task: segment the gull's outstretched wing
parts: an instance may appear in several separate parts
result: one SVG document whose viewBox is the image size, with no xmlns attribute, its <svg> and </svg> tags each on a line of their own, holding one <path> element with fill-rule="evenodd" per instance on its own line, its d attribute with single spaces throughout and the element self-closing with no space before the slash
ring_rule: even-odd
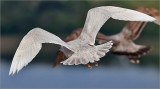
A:
<svg viewBox="0 0 160 89">
<path fill-rule="evenodd" d="M 67 48 L 71 50 L 69 46 L 63 41 L 58 37 L 57 36 L 46 31 L 40 28 L 36 28 L 32 29 L 26 36 L 25 35 L 21 42 L 14 56 L 10 69 L 9 75 L 12 74 L 13 74 L 17 71 L 18 72 L 20 70 L 30 62 L 31 62 L 33 58 L 37 55 L 40 50 L 42 46 L 42 43 L 51 43 L 58 44 Z"/>
<path fill-rule="evenodd" d="M 112 53 L 119 55 L 124 55 L 129 57 L 130 61 L 134 61 L 131 59 L 136 59 L 136 60 L 147 53 L 151 50 L 151 47 L 149 46 L 142 45 L 138 45 L 133 42 L 133 40 L 136 40 L 139 36 L 141 33 L 147 22 L 133 21 L 129 21 L 125 26 L 120 33 L 115 35 L 109 36 L 108 37 L 109 38 L 111 39 L 109 40 L 115 40 L 119 43 L 115 43 L 113 47 L 112 48 Z M 151 16 L 155 18 L 157 20 L 153 21 L 153 22 L 159 25 L 160 25 L 160 11 L 156 10 L 157 9 L 143 7 L 139 7 L 136 9 L 135 10 Z M 103 40 L 108 36 L 105 36 L 101 38 L 100 39 L 99 43 L 101 44 L 107 42 L 107 41 Z"/>
<path fill-rule="evenodd" d="M 89 10 L 87 16 L 84 27 L 83 28 L 81 35 L 79 36 L 79 40 L 80 39 L 91 45 L 94 45 L 96 36 L 98 32 L 104 23 L 111 17 L 114 19 L 120 20 L 133 21 L 153 21 L 156 19 L 152 17 L 137 11 L 132 10 L 118 7 L 110 6 L 104 6 L 95 8 Z"/>
</svg>

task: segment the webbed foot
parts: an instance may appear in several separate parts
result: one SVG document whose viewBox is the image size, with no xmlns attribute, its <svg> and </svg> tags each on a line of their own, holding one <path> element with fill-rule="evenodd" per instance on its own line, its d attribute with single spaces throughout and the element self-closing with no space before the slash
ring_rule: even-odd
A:
<svg viewBox="0 0 160 89">
<path fill-rule="evenodd" d="M 92 69 L 92 66 L 90 64 L 86 64 L 84 65 L 90 69 Z"/>
</svg>

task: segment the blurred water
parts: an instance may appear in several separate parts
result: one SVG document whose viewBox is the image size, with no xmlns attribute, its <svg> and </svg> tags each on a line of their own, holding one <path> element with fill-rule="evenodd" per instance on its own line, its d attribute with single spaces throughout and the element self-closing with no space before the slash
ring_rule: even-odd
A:
<svg viewBox="0 0 160 89">
<path fill-rule="evenodd" d="M 99 67 L 94 67 L 94 65 L 92 70 L 91 70 L 83 66 L 84 65 L 78 66 L 64 66 L 60 65 L 54 69 L 51 68 L 52 64 L 44 64 L 38 63 L 30 64 L 26 67 L 22 69 L 19 73 L 14 75 L 14 76 L 8 76 L 10 64 L 3 62 L 2 61 L 1 66 L 1 87 L 4 88 L 158 88 L 159 86 L 159 72 L 157 68 L 149 66 L 150 67 L 145 67 L 133 65 L 117 66 L 110 65 L 110 66 L 99 65 Z"/>
</svg>

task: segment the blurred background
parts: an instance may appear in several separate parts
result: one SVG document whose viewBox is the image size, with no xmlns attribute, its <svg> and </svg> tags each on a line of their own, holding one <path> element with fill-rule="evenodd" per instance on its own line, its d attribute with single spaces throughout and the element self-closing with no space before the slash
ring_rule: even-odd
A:
<svg viewBox="0 0 160 89">
<path fill-rule="evenodd" d="M 140 6 L 146 6 L 144 7 L 159 9 L 159 1 L 1 1 L 1 67 L 1 88 L 153 88 L 159 88 L 159 26 L 153 23 L 148 23 L 140 36 L 134 43 L 145 45 L 152 45 L 152 50 L 145 56 L 141 56 L 141 61 L 139 65 L 130 63 L 126 57 L 122 56 L 117 56 L 110 53 L 103 57 L 99 63 L 99 67 L 94 67 L 94 63 L 92 71 L 86 67 L 82 65 L 74 66 L 66 66 L 60 65 L 53 69 L 52 66 L 54 60 L 57 52 L 60 47 L 59 45 L 47 44 L 43 44 L 43 47 L 40 52 L 28 66 L 22 69 L 23 70 L 13 76 L 8 76 L 10 65 L 15 52 L 18 46 L 24 35 L 28 32 L 33 28 L 38 27 L 42 28 L 58 36 L 63 39 L 68 35 L 75 29 L 83 27 L 86 17 L 88 10 L 94 7 L 103 6 L 117 6 L 132 9 L 134 9 Z M 107 35 L 111 35 L 120 32 L 127 22 L 109 19 L 99 31 Z"/>
</svg>

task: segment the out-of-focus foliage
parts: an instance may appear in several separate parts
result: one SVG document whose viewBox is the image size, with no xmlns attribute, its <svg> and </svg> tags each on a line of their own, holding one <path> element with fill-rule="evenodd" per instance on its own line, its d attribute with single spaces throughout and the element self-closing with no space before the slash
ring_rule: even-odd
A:
<svg viewBox="0 0 160 89">
<path fill-rule="evenodd" d="M 2 12 L 1 16 L 2 20 L 2 35 L 7 34 L 17 34 L 22 33 L 20 34 L 25 34 L 31 29 L 35 27 L 40 27 L 54 33 L 58 33 L 62 34 L 67 32 L 68 33 L 69 33 L 74 29 L 81 27 L 83 27 L 85 21 L 86 15 L 88 10 L 94 7 L 103 6 L 118 6 L 132 9 L 136 8 L 140 6 L 145 6 L 150 8 L 154 8 L 158 9 L 158 1 L 7 1 L 3 1 L 2 3 L 1 1 L 2 9 L 1 13 Z M 112 34 L 120 31 L 120 29 L 124 26 L 125 22 L 123 21 L 109 20 L 102 28 L 102 32 L 104 32 L 108 34 Z M 148 29 L 156 29 L 156 25 L 151 25 L 153 26 L 148 26 Z M 153 34 L 157 35 L 155 30 L 147 30 L 149 31 Z M 104 30 L 104 29 L 108 29 L 109 30 Z"/>
</svg>

